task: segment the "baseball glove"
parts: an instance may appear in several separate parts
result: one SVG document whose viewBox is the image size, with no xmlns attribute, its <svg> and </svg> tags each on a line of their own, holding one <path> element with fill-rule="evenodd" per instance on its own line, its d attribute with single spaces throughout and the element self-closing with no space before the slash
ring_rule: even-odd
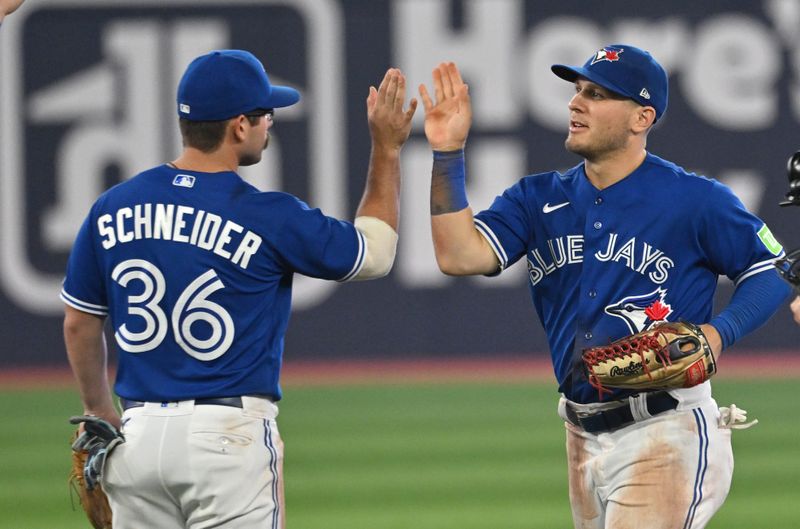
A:
<svg viewBox="0 0 800 529">
<path fill-rule="evenodd" d="M 106 458 L 113 448 L 118 444 L 124 441 L 124 436 L 112 425 L 104 420 L 94 416 L 77 416 L 69 419 L 71 424 L 84 424 L 84 431 L 79 436 L 79 429 L 74 433 L 72 445 L 72 468 L 70 472 L 69 481 L 72 487 L 77 491 L 81 505 L 93 527 L 97 529 L 112 529 L 112 513 L 106 496 L 99 484 Z"/>
<path fill-rule="evenodd" d="M 782 278 L 795 288 L 800 294 L 800 248 L 791 251 L 784 257 L 775 261 L 775 266 Z"/>
<path fill-rule="evenodd" d="M 622 338 L 606 346 L 599 346 L 584 350 L 582 357 L 590 384 L 598 390 L 602 401 L 603 393 L 612 393 L 608 388 L 639 390 L 671 389 L 695 386 L 710 378 L 717 370 L 713 353 L 700 327 L 687 322 L 665 322 L 645 331 Z"/>
</svg>

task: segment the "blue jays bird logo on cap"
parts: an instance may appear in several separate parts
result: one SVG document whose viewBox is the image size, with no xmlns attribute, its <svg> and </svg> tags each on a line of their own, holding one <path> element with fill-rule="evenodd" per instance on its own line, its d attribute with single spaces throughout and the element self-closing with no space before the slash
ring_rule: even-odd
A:
<svg viewBox="0 0 800 529">
<path fill-rule="evenodd" d="M 668 290 L 659 288 L 654 291 L 643 295 L 629 296 L 604 308 L 606 313 L 623 319 L 633 334 L 649 329 L 654 323 L 666 321 L 666 319 L 672 312 L 671 306 L 664 301 Z"/>
<path fill-rule="evenodd" d="M 625 50 L 621 48 L 606 47 L 602 49 L 597 51 L 594 57 L 591 62 L 591 66 L 598 62 L 604 61 L 615 62 L 620 59 L 620 55 Z"/>
</svg>

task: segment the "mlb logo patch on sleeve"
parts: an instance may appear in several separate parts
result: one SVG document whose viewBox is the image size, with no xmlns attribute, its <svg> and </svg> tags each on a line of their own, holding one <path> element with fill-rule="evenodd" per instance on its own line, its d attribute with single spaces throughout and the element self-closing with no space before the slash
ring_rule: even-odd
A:
<svg viewBox="0 0 800 529">
<path fill-rule="evenodd" d="M 757 233 L 759 238 L 767 249 L 774 255 L 779 255 L 783 249 L 782 245 L 777 241 L 765 223 Z"/>
<path fill-rule="evenodd" d="M 175 176 L 173 181 L 173 185 L 177 186 L 186 187 L 190 188 L 194 186 L 195 181 L 195 177 L 191 175 L 179 174 Z"/>
</svg>

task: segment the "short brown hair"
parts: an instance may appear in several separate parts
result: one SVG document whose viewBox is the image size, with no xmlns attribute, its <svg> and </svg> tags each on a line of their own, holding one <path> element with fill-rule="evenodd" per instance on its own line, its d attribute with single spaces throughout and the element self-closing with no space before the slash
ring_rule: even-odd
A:
<svg viewBox="0 0 800 529">
<path fill-rule="evenodd" d="M 230 119 L 219 121 L 191 121 L 184 118 L 179 118 L 179 124 L 184 146 L 194 148 L 206 153 L 212 152 L 218 148 L 223 141 L 225 132 Z M 262 116 L 257 116 L 245 115 L 252 126 L 256 125 Z"/>
</svg>

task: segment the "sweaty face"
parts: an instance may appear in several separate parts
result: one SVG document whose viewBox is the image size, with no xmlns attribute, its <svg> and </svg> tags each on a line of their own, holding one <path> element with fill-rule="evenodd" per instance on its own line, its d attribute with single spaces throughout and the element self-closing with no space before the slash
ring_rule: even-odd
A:
<svg viewBox="0 0 800 529">
<path fill-rule="evenodd" d="M 566 149 L 591 161 L 598 160 L 625 148 L 632 134 L 630 126 L 632 114 L 639 105 L 630 99 L 625 98 L 583 78 L 579 78 L 575 83 L 575 93 L 568 106 L 570 113 L 569 131 L 565 144 Z"/>
</svg>

